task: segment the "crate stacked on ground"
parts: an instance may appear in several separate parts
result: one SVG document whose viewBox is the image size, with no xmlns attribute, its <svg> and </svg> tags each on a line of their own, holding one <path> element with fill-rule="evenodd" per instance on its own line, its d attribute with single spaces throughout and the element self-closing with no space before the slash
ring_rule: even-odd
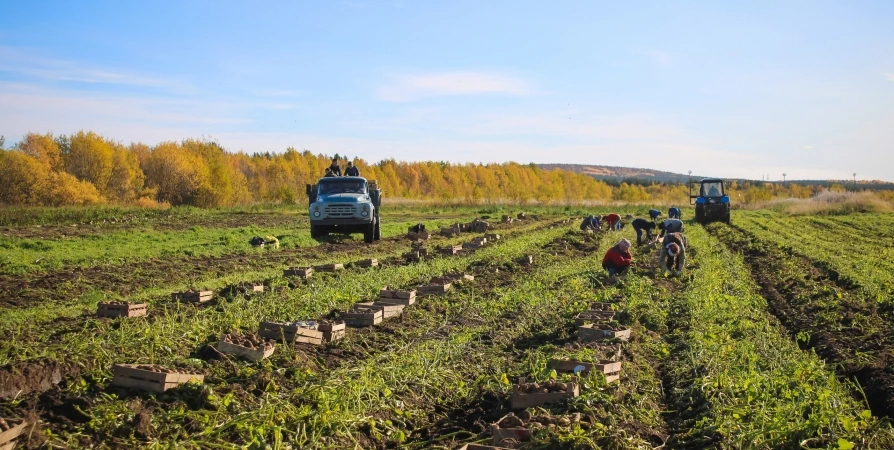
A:
<svg viewBox="0 0 894 450">
<path fill-rule="evenodd" d="M 119 386 L 158 392 L 163 392 L 189 382 L 204 382 L 204 375 L 196 373 L 191 373 L 154 364 L 115 364 L 113 368 L 114 376 L 112 380 L 112 384 Z"/>
<path fill-rule="evenodd" d="M 423 295 L 440 295 L 445 293 L 452 289 L 452 284 L 451 280 L 440 277 L 434 277 L 429 284 L 418 286 L 417 291 Z"/>
<path fill-rule="evenodd" d="M 374 302 L 359 302 L 355 304 L 355 308 L 366 308 L 381 311 L 383 320 L 395 317 L 399 317 L 402 313 L 406 305 L 398 303 L 376 301 Z"/>
<path fill-rule="evenodd" d="M 321 345 L 341 339 L 345 336 L 345 331 L 346 327 L 344 321 L 328 320 L 317 321 L 311 320 L 299 320 L 283 323 L 265 321 L 260 324 L 259 334 L 263 337 L 289 343 L 305 343 L 317 345 Z"/>
<path fill-rule="evenodd" d="M 97 316 L 102 317 L 138 317 L 147 315 L 147 303 L 111 302 L 100 302 L 97 307 Z"/>
<path fill-rule="evenodd" d="M 290 267 L 284 271 L 284 277 L 295 277 L 304 279 L 308 279 L 312 274 L 314 270 L 312 267 Z"/>
<path fill-rule="evenodd" d="M 392 289 L 386 286 L 380 290 L 379 301 L 383 303 L 400 304 L 407 306 L 411 305 L 415 302 L 416 296 L 416 290 L 408 290 Z"/>
<path fill-rule="evenodd" d="M 461 245 L 448 245 L 443 247 L 438 248 L 438 253 L 448 256 L 459 255 L 463 248 Z"/>
<path fill-rule="evenodd" d="M 324 264 L 318 265 L 313 267 L 314 270 L 320 272 L 335 272 L 344 270 L 344 264 L 340 263 L 332 263 L 328 264 Z"/>
<path fill-rule="evenodd" d="M 217 350 L 222 353 L 228 354 L 244 358 L 251 361 L 258 361 L 266 358 L 273 354 L 275 347 L 274 343 L 260 336 L 253 334 L 228 333 L 221 336 L 217 345 Z"/>
<path fill-rule="evenodd" d="M 558 417 L 547 414 L 541 415 L 534 415 L 525 410 L 516 413 L 510 412 L 501 418 L 495 423 L 490 426 L 489 430 L 492 436 L 492 444 L 495 446 L 507 445 L 514 449 L 517 443 L 531 441 L 534 430 L 547 428 L 552 425 L 556 425 L 562 427 L 567 427 L 580 420 L 580 414 L 573 415 L 574 418 L 563 416 Z M 485 447 L 499 449 L 504 447 Z"/>
<path fill-rule="evenodd" d="M 354 264 L 356 267 L 365 268 L 370 268 L 379 266 L 378 259 L 374 258 L 369 258 L 371 259 L 366 259 L 355 262 Z"/>
<path fill-rule="evenodd" d="M 186 291 L 172 293 L 172 300 L 198 304 L 210 301 L 213 297 L 213 292 L 209 290 L 205 290 L 203 291 L 190 289 Z"/>
<path fill-rule="evenodd" d="M 575 317 L 575 321 L 578 328 L 578 335 L 581 340 L 588 341 L 598 341 L 610 339 L 617 339 L 623 341 L 627 341 L 630 339 L 631 331 L 628 327 L 622 325 L 615 321 L 616 314 L 611 303 L 592 303 L 588 311 L 582 312 Z"/>
</svg>

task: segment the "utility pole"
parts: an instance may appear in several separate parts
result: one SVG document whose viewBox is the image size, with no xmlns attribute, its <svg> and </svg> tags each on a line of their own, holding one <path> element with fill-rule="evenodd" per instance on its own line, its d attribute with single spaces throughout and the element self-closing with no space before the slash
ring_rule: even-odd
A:
<svg viewBox="0 0 894 450">
<path fill-rule="evenodd" d="M 785 187 L 786 181 L 786 175 L 788 174 L 784 173 L 782 174 L 783 176 L 783 183 Z"/>
<path fill-rule="evenodd" d="M 855 176 L 856 178 L 856 173 L 853 173 L 853 180 L 854 190 L 856 193 L 857 189 L 856 183 Z"/>
</svg>

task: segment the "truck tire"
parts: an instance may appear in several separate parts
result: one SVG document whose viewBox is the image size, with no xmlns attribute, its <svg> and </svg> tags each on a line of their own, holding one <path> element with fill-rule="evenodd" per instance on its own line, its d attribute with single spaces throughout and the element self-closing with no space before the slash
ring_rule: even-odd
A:
<svg viewBox="0 0 894 450">
<path fill-rule="evenodd" d="M 311 238 L 316 239 L 327 237 L 329 233 L 321 230 L 321 227 L 313 225 L 311 225 L 310 228 Z"/>
<path fill-rule="evenodd" d="M 374 222 L 368 226 L 364 232 L 364 242 L 367 243 L 373 243 L 375 239 L 375 237 L 376 223 Z"/>
<path fill-rule="evenodd" d="M 378 241 L 379 239 L 380 241 L 381 237 L 380 222 L 378 217 L 376 217 L 375 229 L 374 234 L 374 240 Z"/>
</svg>

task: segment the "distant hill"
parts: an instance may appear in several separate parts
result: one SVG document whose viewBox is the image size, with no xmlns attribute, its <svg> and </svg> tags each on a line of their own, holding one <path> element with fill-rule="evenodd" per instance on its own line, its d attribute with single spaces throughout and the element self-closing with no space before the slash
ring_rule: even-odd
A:
<svg viewBox="0 0 894 450">
<path fill-rule="evenodd" d="M 537 164 L 543 170 L 560 169 L 583 174 L 605 181 L 611 185 L 616 185 L 623 181 L 640 184 L 659 183 L 685 183 L 690 179 L 699 180 L 707 176 L 695 175 L 690 176 L 683 174 L 650 169 L 595 165 L 565 164 Z M 818 186 L 829 187 L 836 183 L 848 188 L 854 187 L 853 180 L 788 180 L 788 183 L 798 184 L 806 186 Z M 875 190 L 894 190 L 894 183 L 878 180 L 857 180 L 858 189 Z M 762 183 L 756 180 L 724 178 L 728 181 Z M 777 180 L 773 182 L 781 182 Z"/>
<path fill-rule="evenodd" d="M 595 165 L 563 164 L 538 164 L 539 167 L 546 170 L 556 169 L 560 169 L 588 175 L 601 180 L 633 180 L 663 183 L 663 182 L 684 183 L 691 178 L 688 175 L 650 169 Z M 705 177 L 693 175 L 691 179 L 700 179 Z"/>
</svg>

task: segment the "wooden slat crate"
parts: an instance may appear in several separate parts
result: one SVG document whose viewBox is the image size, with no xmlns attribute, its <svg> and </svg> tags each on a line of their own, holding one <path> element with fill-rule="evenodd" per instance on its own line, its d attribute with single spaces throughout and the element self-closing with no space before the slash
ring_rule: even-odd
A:
<svg viewBox="0 0 894 450">
<path fill-rule="evenodd" d="M 421 294 L 443 294 L 452 289 L 452 283 L 447 283 L 445 284 L 437 284 L 425 285 L 417 287 L 417 291 Z"/>
<path fill-rule="evenodd" d="M 500 240 L 501 238 L 501 236 L 499 234 L 493 233 L 488 233 L 484 236 L 489 240 L 493 241 Z"/>
<path fill-rule="evenodd" d="M 350 310 L 343 314 L 343 320 L 347 325 L 356 326 L 372 326 L 380 324 L 383 320 L 383 312 L 380 310 L 364 309 L 362 310 Z"/>
<path fill-rule="evenodd" d="M 563 392 L 535 393 L 525 393 L 521 390 L 521 386 L 526 384 L 525 379 L 520 377 L 518 384 L 513 386 L 513 391 L 510 396 L 511 409 L 524 409 L 529 407 L 538 406 L 549 403 L 553 403 L 562 401 L 579 396 L 580 388 L 576 377 L 572 377 L 572 381 L 563 384 L 565 389 Z"/>
<path fill-rule="evenodd" d="M 146 390 L 156 392 L 163 392 L 167 390 L 192 381 L 203 382 L 205 375 L 197 374 L 167 373 L 155 372 L 137 368 L 138 365 L 128 364 L 116 364 L 113 366 L 114 376 L 111 384 L 120 386 Z"/>
<path fill-rule="evenodd" d="M 209 290 L 204 291 L 192 291 L 176 292 L 172 294 L 172 298 L 176 301 L 180 301 L 194 303 L 203 303 L 211 300 L 213 296 L 213 292 Z"/>
<path fill-rule="evenodd" d="M 409 239 L 414 241 L 419 240 L 423 241 L 428 240 L 431 238 L 431 234 L 429 232 L 425 231 L 426 232 L 408 232 L 406 237 Z"/>
<path fill-rule="evenodd" d="M 344 264 L 340 263 L 332 263 L 330 264 L 326 264 L 314 266 L 314 271 L 325 272 L 334 272 L 344 270 Z"/>
<path fill-rule="evenodd" d="M 529 442 L 532 437 L 532 430 L 524 428 L 501 428 L 496 425 L 491 426 L 492 442 L 496 446 L 498 446 L 507 440 L 518 442 Z"/>
<path fill-rule="evenodd" d="M 340 322 L 332 323 L 318 323 L 316 329 L 296 326 L 282 323 L 270 322 L 261 322 L 258 334 L 265 338 L 292 343 L 307 343 L 319 345 L 337 340 L 344 337 L 346 328 L 345 323 Z"/>
<path fill-rule="evenodd" d="M 99 303 L 97 309 L 97 316 L 102 317 L 138 317 L 147 315 L 147 303 L 113 303 L 105 302 L 103 303 Z"/>
<path fill-rule="evenodd" d="M 221 336 L 216 347 L 219 352 L 244 358 L 250 361 L 259 361 L 272 355 L 275 350 L 275 346 L 268 349 L 258 348 L 253 348 L 245 347 L 227 342 L 226 343 Z"/>
<path fill-rule="evenodd" d="M 594 302 L 590 304 L 590 311 L 615 311 L 614 306 L 612 306 L 616 304 L 611 303 L 599 302 Z"/>
<path fill-rule="evenodd" d="M 486 445 L 476 444 L 465 444 L 457 450 L 512 450 L 505 447 L 499 447 Z"/>
<path fill-rule="evenodd" d="M 410 251 L 412 252 L 407 252 L 403 254 L 402 253 L 402 257 L 405 261 L 410 262 L 417 262 L 421 261 L 422 257 L 422 255 L 417 251 Z"/>
<path fill-rule="evenodd" d="M 575 325 L 580 326 L 590 323 L 595 323 L 607 321 L 611 321 L 615 316 L 617 314 L 613 311 L 586 311 L 576 315 L 574 319 L 575 321 Z"/>
<path fill-rule="evenodd" d="M 358 261 L 354 264 L 358 267 L 365 268 L 377 267 L 379 265 L 378 260 L 374 258 L 369 258 L 371 259 L 366 259 Z"/>
<path fill-rule="evenodd" d="M 525 266 L 533 264 L 533 256 L 531 255 L 526 255 L 516 260 L 519 264 Z"/>
<path fill-rule="evenodd" d="M 284 270 L 284 277 L 296 277 L 300 278 L 307 279 L 311 276 L 314 270 L 310 267 L 292 267 Z"/>
<path fill-rule="evenodd" d="M 578 327 L 578 333 L 580 338 L 586 341 L 597 341 L 609 339 L 618 339 L 624 341 L 628 341 L 631 334 L 631 329 L 616 330 L 600 329 L 601 324 L 587 324 Z"/>
<path fill-rule="evenodd" d="M 606 360 L 600 360 L 598 363 L 584 362 L 573 360 L 567 360 L 551 359 L 547 366 L 559 372 L 569 372 L 573 373 L 578 366 L 583 366 L 583 370 L 579 374 L 586 376 L 592 371 L 605 374 L 606 379 L 606 383 L 617 381 L 620 377 L 619 373 L 623 362 Z"/>
<path fill-rule="evenodd" d="M 464 248 L 460 245 L 450 245 L 452 246 L 447 246 L 439 248 L 438 252 L 445 255 L 456 255 Z"/>
<path fill-rule="evenodd" d="M 416 290 L 392 290 L 385 287 L 380 292 L 379 301 L 385 303 L 398 304 L 402 304 L 406 306 L 412 305 L 415 301 L 416 297 Z"/>
<path fill-rule="evenodd" d="M 355 306 L 378 310 L 382 312 L 382 319 L 388 319 L 394 317 L 399 317 L 406 305 L 384 302 L 358 302 Z"/>
<path fill-rule="evenodd" d="M 22 419 L 3 419 L 5 423 L 10 427 L 7 430 L 0 432 L 0 450 L 12 450 L 16 448 L 20 448 L 23 442 L 21 438 L 33 423 L 27 421 Z"/>
</svg>

